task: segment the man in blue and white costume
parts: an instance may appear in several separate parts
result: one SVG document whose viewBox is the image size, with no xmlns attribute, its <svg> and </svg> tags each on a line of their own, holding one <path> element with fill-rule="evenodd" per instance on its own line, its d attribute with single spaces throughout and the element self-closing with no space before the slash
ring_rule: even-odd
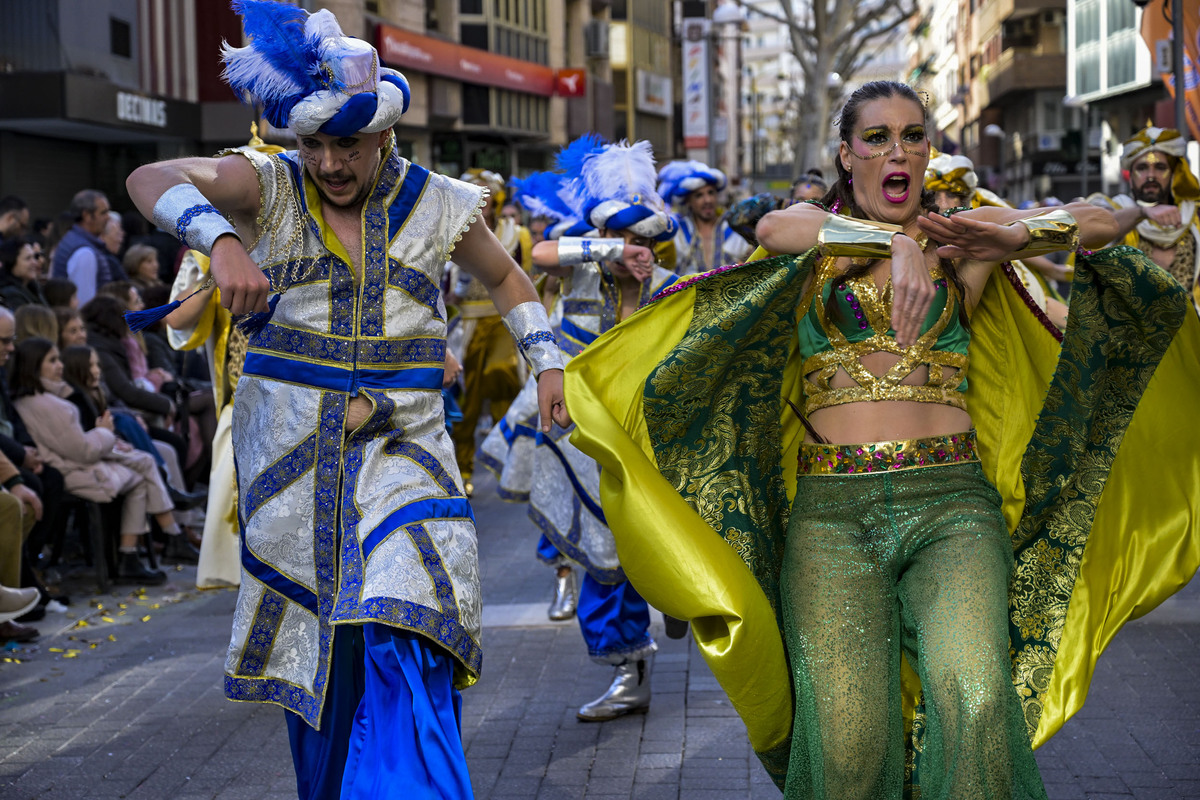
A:
<svg viewBox="0 0 1200 800">
<path fill-rule="evenodd" d="M 480 600 L 475 529 L 445 426 L 440 392 L 445 348 L 445 305 L 438 288 L 448 256 L 484 282 L 540 381 L 541 425 L 568 424 L 561 389 L 562 360 L 533 286 L 478 217 L 487 190 L 437 175 L 399 157 L 391 130 L 408 104 L 408 86 L 400 74 L 381 67 L 373 47 L 344 35 L 328 10 L 311 14 L 281 2 L 234 2 L 244 19 L 249 46 L 224 49 L 225 78 L 239 95 L 262 106 L 268 122 L 296 133 L 298 150 L 276 155 L 245 152 L 218 159 L 182 159 L 140 167 L 126 183 L 140 210 L 211 258 L 211 272 L 225 306 L 236 315 L 251 313 L 248 353 L 236 393 L 232 425 L 243 571 L 226 670 L 225 693 L 234 700 L 275 703 L 285 707 L 300 798 L 472 798 L 461 740 L 459 689 L 476 681 L 480 670 Z"/>
<path fill-rule="evenodd" d="M 567 358 L 575 356 L 599 336 L 648 302 L 655 294 L 678 280 L 677 275 L 655 264 L 653 245 L 674 235 L 674 223 L 656 192 L 651 148 L 648 142 L 605 144 L 589 134 L 559 153 L 558 165 L 564 172 L 564 193 L 578 217 L 598 230 L 595 238 L 564 237 L 534 245 L 534 265 L 562 279 L 562 316 L 557 342 Z M 599 466 L 569 443 L 570 427 L 560 425 L 537 435 L 529 512 L 549 545 L 584 569 L 576 614 L 590 655 L 599 663 L 615 665 L 617 673 L 605 694 L 580 708 L 576 715 L 583 721 L 603 721 L 626 714 L 645 712 L 650 702 L 650 666 L 656 645 L 649 633 L 649 607 L 626 579 L 599 502 Z"/>
<path fill-rule="evenodd" d="M 676 272 L 681 275 L 705 272 L 718 266 L 743 262 L 751 254 L 753 247 L 732 229 L 720 213 L 718 193 L 726 187 L 726 177 L 722 171 L 694 161 L 672 161 L 661 169 L 658 176 L 658 192 L 665 202 L 681 204 L 682 210 L 677 217 L 678 230 L 674 239 L 676 254 Z"/>
</svg>

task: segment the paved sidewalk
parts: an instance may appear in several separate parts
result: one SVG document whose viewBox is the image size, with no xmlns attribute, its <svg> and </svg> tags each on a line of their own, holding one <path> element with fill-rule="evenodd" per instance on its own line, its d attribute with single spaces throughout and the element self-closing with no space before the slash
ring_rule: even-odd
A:
<svg viewBox="0 0 1200 800">
<path fill-rule="evenodd" d="M 0 799 L 26 800 L 129 798 L 133 800 L 285 800 L 296 796 L 281 710 L 226 701 L 221 694 L 221 674 L 234 592 L 189 590 L 194 572 L 183 568 L 164 586 L 136 595 L 102 597 L 104 610 L 89 608 L 86 627 L 74 628 L 77 619 L 47 617 L 39 644 L 0 655 Z M 654 702 L 650 713 L 601 724 L 579 724 L 573 712 L 606 689 L 612 670 L 589 662 L 575 622 L 552 623 L 545 618 L 552 573 L 533 559 L 535 537 L 521 507 L 500 503 L 489 480 L 480 478 L 476 500 L 485 606 L 484 678 L 464 694 L 463 734 L 478 800 L 716 799 L 780 798 L 746 743 L 744 729 L 691 642 L 660 637 L 653 678 Z M 1200 798 L 1200 589 L 1199 583 L 1120 634 L 1098 667 L 1087 707 L 1037 754 L 1052 800 L 1080 798 Z M 70 610 L 78 614 L 86 598 L 78 597 Z"/>
</svg>

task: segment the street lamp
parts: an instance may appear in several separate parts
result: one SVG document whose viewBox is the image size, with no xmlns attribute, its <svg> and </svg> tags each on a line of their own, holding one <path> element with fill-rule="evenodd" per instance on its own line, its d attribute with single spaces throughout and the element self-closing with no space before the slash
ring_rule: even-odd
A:
<svg viewBox="0 0 1200 800">
<path fill-rule="evenodd" d="M 983 132 L 985 136 L 999 139 L 999 154 L 998 171 L 1000 175 L 1000 184 L 997 188 L 997 195 L 1002 193 L 1007 194 L 1007 179 L 1005 173 L 1005 165 L 1007 134 L 998 124 L 993 123 L 986 125 Z"/>
<path fill-rule="evenodd" d="M 1088 196 L 1088 181 L 1090 137 L 1090 108 L 1089 103 L 1074 95 L 1066 95 L 1063 100 L 1063 106 L 1081 111 L 1082 117 L 1081 135 L 1082 141 L 1079 167 L 1080 171 L 1080 178 L 1081 196 L 1085 198 Z"/>
</svg>

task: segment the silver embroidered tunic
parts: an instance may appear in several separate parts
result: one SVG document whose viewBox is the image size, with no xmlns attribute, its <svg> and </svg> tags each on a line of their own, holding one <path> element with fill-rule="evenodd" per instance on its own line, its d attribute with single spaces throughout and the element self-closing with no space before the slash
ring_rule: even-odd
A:
<svg viewBox="0 0 1200 800">
<path fill-rule="evenodd" d="M 509 417 L 489 435 L 484 451 L 496 454 L 499 443 L 491 438 L 498 435 L 507 439 L 512 431 L 531 430 L 538 443 L 532 454 L 532 473 L 529 491 L 531 518 L 559 552 L 581 565 L 597 582 L 615 584 L 626 580 L 616 552 L 615 540 L 606 523 L 599 499 L 600 465 L 569 442 L 570 430 L 554 425 L 550 433 L 537 433 L 537 408 L 513 403 L 518 416 L 525 410 L 527 418 L 513 417 L 514 408 L 510 407 Z M 594 261 L 573 267 L 571 275 L 563 280 L 562 321 L 556 332 L 559 346 L 568 361 L 616 323 L 620 299 L 612 278 Z M 638 306 L 644 305 L 658 292 L 680 279 L 677 274 L 656 266 L 650 278 L 643 282 Z M 509 441 L 510 457 L 521 458 L 526 448 L 516 447 L 520 440 L 515 436 Z"/>
<path fill-rule="evenodd" d="M 272 156 L 244 152 L 258 173 L 262 198 L 258 240 L 249 251 L 271 279 L 274 292 L 285 288 L 266 327 L 251 337 L 234 405 L 232 425 L 242 538 L 242 578 L 226 667 L 225 692 L 233 700 L 278 703 L 319 727 L 335 624 L 375 621 L 421 634 L 456 657 L 458 686 L 472 684 L 479 674 L 481 613 L 475 528 L 444 422 L 441 388 L 446 335 L 445 306 L 439 289 L 443 264 L 484 200 L 483 189 L 411 165 L 388 149 L 363 212 L 363 276 L 357 282 L 350 266 L 327 248 L 307 204 L 318 201 L 294 152 Z M 368 397 L 374 409 L 366 421 L 348 436 L 343 430 L 348 403 L 355 394 Z"/>
</svg>

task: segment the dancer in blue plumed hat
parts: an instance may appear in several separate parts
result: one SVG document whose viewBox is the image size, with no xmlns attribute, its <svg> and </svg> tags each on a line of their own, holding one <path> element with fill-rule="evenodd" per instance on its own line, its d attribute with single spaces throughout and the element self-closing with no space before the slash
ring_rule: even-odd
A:
<svg viewBox="0 0 1200 800">
<path fill-rule="evenodd" d="M 127 180 L 131 196 L 145 214 L 207 256 L 221 301 L 249 332 L 248 352 L 235 395 L 231 427 L 237 479 L 242 576 L 226 668 L 225 691 L 229 698 L 284 706 L 301 798 L 472 798 L 460 733 L 460 690 L 477 680 L 481 664 L 481 612 L 475 527 L 444 421 L 442 395 L 447 310 L 438 287 L 448 258 L 482 281 L 538 380 L 540 425 L 569 424 L 562 393 L 562 358 L 534 287 L 479 217 L 488 189 L 437 175 L 399 156 L 391 130 L 409 103 L 405 78 L 381 65 L 372 46 L 343 35 L 332 13 L 248 0 L 233 4 L 244 19 L 249 45 L 224 49 L 225 78 L 245 100 L 261 105 L 270 124 L 296 133 L 297 150 L 271 155 L 248 150 L 216 159 L 180 159 L 140 167 Z"/>
</svg>

